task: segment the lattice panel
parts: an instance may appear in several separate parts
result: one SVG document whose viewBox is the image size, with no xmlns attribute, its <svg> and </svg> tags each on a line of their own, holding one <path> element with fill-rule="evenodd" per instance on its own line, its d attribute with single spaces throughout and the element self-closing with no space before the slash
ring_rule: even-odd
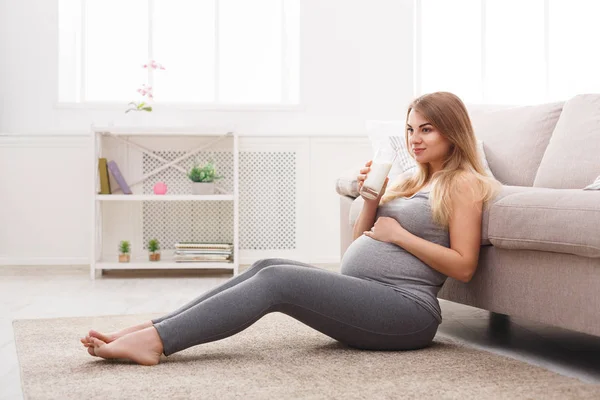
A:
<svg viewBox="0 0 600 400">
<path fill-rule="evenodd" d="M 296 226 L 295 222 L 296 208 L 295 200 L 296 182 L 296 158 L 294 152 L 240 152 L 240 248 L 256 250 L 271 249 L 295 249 L 296 243 Z"/>
<path fill-rule="evenodd" d="M 162 249 L 174 249 L 174 244 L 180 241 L 197 241 L 233 243 L 233 201 L 198 201 L 156 202 L 143 202 L 143 224 L 144 248 L 147 249 L 148 241 L 153 238 L 158 239 Z"/>
<path fill-rule="evenodd" d="M 201 167 L 210 159 L 214 161 L 216 174 L 225 178 L 215 180 L 215 184 L 223 188 L 229 193 L 233 193 L 233 156 L 231 152 L 227 152 L 203 151 L 176 164 L 188 172 L 193 166 L 196 160 Z M 192 181 L 182 172 L 170 167 L 145 180 L 143 184 L 143 188 L 144 194 L 153 194 L 153 187 L 156 182 L 165 182 L 168 188 L 167 194 L 192 194 Z M 143 154 L 143 174 L 148 173 L 164 164 L 164 163 L 146 154 Z M 184 155 L 185 151 L 156 151 L 152 153 L 171 161 Z"/>
<path fill-rule="evenodd" d="M 240 212 L 239 227 L 240 249 L 262 250 L 271 249 L 294 249 L 296 245 L 296 226 L 295 222 L 296 210 L 295 198 L 296 184 L 296 158 L 294 152 L 240 152 L 239 201 Z M 202 241 L 233 242 L 233 201 L 191 201 L 189 202 L 143 202 L 143 230 L 144 250 L 150 239 L 155 238 L 159 240 L 162 249 L 172 249 L 177 241 Z M 229 193 L 233 193 L 233 154 L 229 152 L 217 152 L 205 151 L 178 163 L 185 170 L 189 172 L 196 158 L 201 165 L 210 158 L 215 162 L 217 175 L 225 176 L 215 182 Z M 159 181 L 166 182 L 168 189 L 167 194 L 191 194 L 191 182 L 185 173 L 169 167 L 145 181 L 143 185 L 144 194 L 152 194 L 154 184 Z M 142 169 L 145 174 L 164 164 L 144 153 Z M 182 151 L 158 151 L 154 153 L 172 161 L 186 153 Z"/>
</svg>

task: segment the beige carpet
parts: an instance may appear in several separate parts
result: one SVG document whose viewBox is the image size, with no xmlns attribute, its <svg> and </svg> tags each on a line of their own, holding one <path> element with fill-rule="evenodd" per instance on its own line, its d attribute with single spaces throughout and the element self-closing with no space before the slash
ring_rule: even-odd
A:
<svg viewBox="0 0 600 400">
<path fill-rule="evenodd" d="M 350 348 L 281 313 L 271 313 L 235 336 L 191 348 L 168 357 L 163 356 L 159 365 L 152 367 L 139 366 L 124 360 L 109 361 L 90 356 L 78 340 L 91 328 L 109 332 L 162 315 L 151 314 L 49 319 L 17 320 L 13 321 L 24 399 L 226 399 L 233 398 L 256 399 L 356 399 L 406 398 L 484 399 L 561 399 L 600 398 L 600 385 L 591 385 L 512 359 L 467 347 L 438 334 L 432 346 L 422 350 L 399 352 L 364 351 Z"/>
</svg>

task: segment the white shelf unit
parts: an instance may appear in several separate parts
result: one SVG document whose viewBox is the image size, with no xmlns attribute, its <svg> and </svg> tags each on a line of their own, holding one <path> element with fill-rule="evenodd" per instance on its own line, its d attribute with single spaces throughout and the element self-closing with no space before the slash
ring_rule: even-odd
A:
<svg viewBox="0 0 600 400">
<path fill-rule="evenodd" d="M 106 127 L 92 126 L 91 142 L 93 173 L 93 198 L 90 276 L 93 281 L 96 277 L 97 271 L 116 269 L 224 269 L 233 271 L 234 277 L 239 271 L 239 138 L 236 132 L 207 133 L 205 128 L 181 127 L 142 128 L 138 127 Z M 102 223 L 103 203 L 110 202 L 146 202 L 149 201 L 171 202 L 176 201 L 233 201 L 233 260 L 229 262 L 176 262 L 172 260 L 174 251 L 161 249 L 161 261 L 149 261 L 148 256 L 142 257 L 132 257 L 129 263 L 120 263 L 115 259 L 108 260 L 102 259 Z M 127 136 L 178 136 L 231 137 L 233 142 L 233 193 L 225 193 L 209 195 L 173 195 L 135 194 L 101 194 L 97 194 L 98 168 L 98 160 L 102 155 L 102 137 L 107 135 L 116 138 L 150 155 L 149 149 L 127 140 Z M 185 156 L 173 161 L 161 160 L 165 163 L 152 173 L 147 174 L 137 181 L 129 184 L 133 191 L 134 185 L 139 184 L 157 171 L 169 168 L 181 169 L 177 164 L 179 159 L 190 157 L 199 151 L 210 146 L 210 144 L 188 151 Z"/>
<path fill-rule="evenodd" d="M 207 201 L 215 201 L 234 200 L 234 195 L 159 195 L 121 195 L 117 194 L 105 195 L 97 194 L 96 199 L 100 201 L 194 201 L 198 200 Z"/>
</svg>

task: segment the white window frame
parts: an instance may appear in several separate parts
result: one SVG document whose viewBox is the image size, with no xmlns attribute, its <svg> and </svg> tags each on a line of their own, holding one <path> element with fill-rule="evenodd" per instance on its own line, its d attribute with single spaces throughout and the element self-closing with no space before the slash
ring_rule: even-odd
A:
<svg viewBox="0 0 600 400">
<path fill-rule="evenodd" d="M 306 109 L 303 100 L 301 89 L 302 76 L 301 59 L 301 45 L 302 1 L 299 0 L 298 33 L 298 99 L 298 103 L 289 103 L 289 87 L 290 66 L 288 65 L 287 28 L 285 21 L 286 11 L 286 0 L 281 0 L 282 64 L 282 103 L 261 103 L 257 104 L 249 103 L 219 103 L 219 6 L 220 0 L 213 0 L 215 4 L 215 82 L 214 86 L 216 102 L 193 102 L 153 101 L 153 105 L 162 109 L 181 110 L 253 111 L 301 111 Z M 80 53 L 76 55 L 77 63 L 77 79 L 79 93 L 77 95 L 80 101 L 72 102 L 60 101 L 58 90 L 55 108 L 61 109 L 100 109 L 111 110 L 123 108 L 123 102 L 117 101 L 85 101 L 86 47 L 86 0 L 78 0 L 81 7 L 81 22 L 80 31 L 77 38 Z M 153 40 L 155 0 L 146 0 L 148 4 L 148 60 L 153 60 Z M 154 68 L 147 68 L 149 86 L 154 86 Z"/>
<path fill-rule="evenodd" d="M 414 97 L 422 96 L 421 69 L 422 61 L 421 48 L 422 44 L 421 25 L 420 21 L 422 17 L 422 0 L 414 0 L 414 31 L 414 53 L 414 80 L 413 93 Z M 486 45 L 485 41 L 486 33 L 486 16 L 487 0 L 479 0 L 481 3 L 481 58 L 481 76 L 482 84 L 481 95 L 482 103 L 473 103 L 477 106 L 479 105 L 487 107 L 502 106 L 513 106 L 516 104 L 496 104 L 486 102 L 487 93 L 486 90 L 487 83 L 486 74 Z M 549 0 L 544 0 L 544 42 L 545 88 L 544 98 L 548 99 L 549 95 L 549 55 Z"/>
</svg>

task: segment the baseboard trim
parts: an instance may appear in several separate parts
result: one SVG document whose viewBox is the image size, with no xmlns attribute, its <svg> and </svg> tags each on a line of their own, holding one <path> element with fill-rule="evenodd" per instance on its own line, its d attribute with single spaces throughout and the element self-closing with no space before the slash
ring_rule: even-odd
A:
<svg viewBox="0 0 600 400">
<path fill-rule="evenodd" d="M 60 257 L 28 257 L 24 258 L 10 257 L 0 257 L 0 266 L 36 265 L 53 266 L 78 265 L 87 265 L 89 268 L 89 258 L 83 257 L 72 257 L 68 258 Z"/>
<path fill-rule="evenodd" d="M 64 257 L 28 257 L 24 258 L 10 257 L 0 257 L 0 266 L 8 266 L 29 265 L 33 266 L 38 265 L 51 266 L 81 265 L 89 267 L 89 259 L 85 257 L 66 258 Z M 294 260 L 311 264 L 339 264 L 340 260 L 339 257 L 319 257 L 309 260 L 304 260 L 293 257 Z M 271 258 L 270 257 L 240 257 L 240 265 L 249 265 L 261 258 Z M 290 257 L 281 256 L 281 258 L 288 258 Z"/>
</svg>

